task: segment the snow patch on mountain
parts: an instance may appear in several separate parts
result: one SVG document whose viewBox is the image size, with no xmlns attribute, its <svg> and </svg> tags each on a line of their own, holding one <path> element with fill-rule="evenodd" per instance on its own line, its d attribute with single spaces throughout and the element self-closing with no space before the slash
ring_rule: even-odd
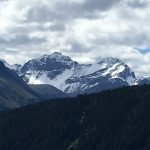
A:
<svg viewBox="0 0 150 150">
<path fill-rule="evenodd" d="M 48 77 L 46 72 L 34 72 L 33 70 L 32 74 L 31 72 L 29 73 L 33 75 L 30 76 L 29 79 L 29 84 L 49 84 L 63 91 L 65 87 L 64 85 L 63 85 L 66 80 L 71 77 L 73 73 L 73 69 L 69 70 L 71 69 L 66 69 L 65 71 L 58 75 L 53 79 L 51 79 Z M 41 74 L 38 78 L 36 77 L 40 74 Z"/>
</svg>

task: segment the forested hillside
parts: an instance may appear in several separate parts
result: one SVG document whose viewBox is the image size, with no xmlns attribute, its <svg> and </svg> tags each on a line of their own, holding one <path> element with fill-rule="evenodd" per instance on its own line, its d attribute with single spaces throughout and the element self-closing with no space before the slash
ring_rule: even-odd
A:
<svg viewBox="0 0 150 150">
<path fill-rule="evenodd" d="M 3 150 L 149 150 L 150 148 L 150 86 L 146 85 L 145 86 L 125 87 L 120 89 L 110 90 L 100 93 L 88 95 L 84 95 L 73 98 L 57 99 L 44 102 L 35 105 L 22 108 L 0 114 L 0 149 Z"/>
</svg>

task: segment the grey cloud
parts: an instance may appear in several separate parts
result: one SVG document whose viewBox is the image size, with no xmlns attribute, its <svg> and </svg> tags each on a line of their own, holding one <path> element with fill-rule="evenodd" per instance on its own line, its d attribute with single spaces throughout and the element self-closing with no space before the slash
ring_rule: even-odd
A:
<svg viewBox="0 0 150 150">
<path fill-rule="evenodd" d="M 129 6 L 133 8 L 143 8 L 148 7 L 149 3 L 149 1 L 145 0 L 146 1 L 141 0 L 143 1 L 139 0 L 131 0 L 127 3 L 128 5 Z"/>
<path fill-rule="evenodd" d="M 28 11 L 26 16 L 27 20 L 25 21 L 33 22 L 31 21 L 35 22 L 33 21 L 40 22 L 44 22 L 49 21 L 51 17 L 49 16 L 51 16 L 51 12 L 48 7 L 44 6 L 42 7 L 36 6 L 38 7 L 31 7 Z"/>
<path fill-rule="evenodd" d="M 15 38 L 11 39 L 10 42 L 11 43 L 16 45 L 17 43 L 17 45 L 32 44 L 37 44 L 41 43 L 46 42 L 46 39 L 44 38 L 35 37 L 31 38 L 26 35 L 16 35 Z"/>
<path fill-rule="evenodd" d="M 5 49 L 5 53 L 12 54 L 10 55 L 15 54 L 17 54 L 19 50 L 18 49 L 14 50 L 16 49 Z"/>
<path fill-rule="evenodd" d="M 28 36 L 24 34 L 20 34 L 18 35 L 14 36 L 16 37 L 10 37 L 6 39 L 7 38 L 0 37 L 0 43 L 1 45 L 5 45 L 9 47 L 10 46 L 15 47 L 16 46 L 30 44 L 40 44 L 47 41 L 45 40 L 47 39 L 43 38 L 35 37 L 31 38 Z"/>
<path fill-rule="evenodd" d="M 114 35 L 109 35 L 109 37 L 110 38 L 106 39 L 106 43 L 108 41 L 109 43 L 107 44 L 114 44 L 114 43 L 119 45 L 123 45 L 121 46 L 125 45 L 131 47 L 139 46 L 142 45 L 149 44 L 149 37 L 150 39 L 149 35 L 145 34 L 147 33 L 139 32 L 127 31 L 127 32 Z"/>
<path fill-rule="evenodd" d="M 102 12 L 108 10 L 116 4 L 120 2 L 122 0 L 86 0 L 85 2 L 81 3 L 77 3 L 73 2 L 68 4 L 60 3 L 56 5 L 56 10 L 60 11 L 60 14 L 63 14 L 63 17 L 69 18 L 72 17 L 76 18 L 80 18 L 84 17 L 82 18 L 94 19 L 98 17 L 96 11 L 98 12 Z"/>
<path fill-rule="evenodd" d="M 63 10 L 61 11 L 56 9 L 55 11 L 50 10 L 50 8 L 46 6 L 40 7 L 36 6 L 38 7 L 31 7 L 27 13 L 26 15 L 26 19 L 25 22 L 27 23 L 32 22 L 43 23 L 48 22 L 61 21 L 65 21 L 69 17 L 71 16 L 66 14 L 69 13 L 65 11 L 67 10 Z M 64 9 L 63 7 L 62 9 Z"/>
<path fill-rule="evenodd" d="M 138 30 L 137 28 L 132 27 L 127 30 L 123 32 L 113 33 L 105 33 L 105 36 L 102 36 L 104 35 L 100 33 L 96 33 L 96 35 L 94 39 L 87 42 L 91 43 L 96 46 L 101 45 L 105 46 L 106 45 L 110 45 L 123 46 L 134 47 L 138 47 L 146 45 L 150 45 L 149 43 L 149 39 L 150 39 L 149 33 L 145 32 L 141 29 L 142 30 Z"/>
<path fill-rule="evenodd" d="M 0 0 L 0 4 L 2 2 L 7 2 L 11 0 Z"/>
<path fill-rule="evenodd" d="M 48 6 L 44 5 L 41 7 L 42 6 L 37 6 L 31 7 L 27 13 L 26 17 L 26 21 L 32 22 L 33 21 L 39 22 L 56 21 L 64 21 L 77 18 L 84 18 L 95 19 L 95 17 L 98 17 L 96 12 L 94 11 L 99 11 L 99 12 L 108 10 L 109 9 L 114 5 L 122 0 L 86 0 L 85 2 L 81 3 L 71 2 L 73 3 L 63 3 L 59 2 L 55 4 L 53 8 L 51 8 Z"/>
<path fill-rule="evenodd" d="M 51 25 L 49 29 L 52 31 L 64 31 L 66 28 L 65 24 L 61 22 L 56 22 L 52 25 Z"/>
<path fill-rule="evenodd" d="M 2 44 L 6 44 L 7 42 L 7 40 L 0 36 L 0 42 L 1 46 Z"/>
<path fill-rule="evenodd" d="M 27 24 L 29 25 L 26 24 L 22 26 L 15 26 L 9 29 L 8 30 L 9 33 L 14 34 L 22 34 L 27 33 L 25 34 L 30 33 L 36 31 L 42 31 L 42 32 L 50 30 L 50 28 L 45 26 L 43 26 L 43 24 L 38 23 L 34 25 Z"/>
<path fill-rule="evenodd" d="M 78 52 L 87 52 L 91 51 L 91 48 L 87 47 L 87 46 L 82 44 L 77 41 L 73 41 L 69 43 L 71 44 L 71 49 L 72 53 L 73 51 L 77 53 Z"/>
<path fill-rule="evenodd" d="M 89 0 L 85 1 L 85 2 L 82 7 L 87 11 L 93 11 L 97 10 L 101 11 L 106 10 L 110 8 L 115 4 L 121 1 L 122 0 Z"/>
</svg>

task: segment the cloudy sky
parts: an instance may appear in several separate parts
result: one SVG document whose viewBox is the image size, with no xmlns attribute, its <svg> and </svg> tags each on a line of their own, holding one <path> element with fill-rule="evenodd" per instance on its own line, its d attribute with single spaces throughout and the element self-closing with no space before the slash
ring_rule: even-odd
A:
<svg viewBox="0 0 150 150">
<path fill-rule="evenodd" d="M 55 51 L 59 51 L 82 63 L 86 63 L 93 62 L 98 57 L 102 58 L 107 57 L 116 57 L 121 59 L 127 63 L 136 73 L 138 75 L 150 76 L 150 0 L 0 0 L 0 57 L 6 60 L 10 63 L 23 63 L 31 58 L 38 57 L 44 54 L 49 54 Z"/>
</svg>

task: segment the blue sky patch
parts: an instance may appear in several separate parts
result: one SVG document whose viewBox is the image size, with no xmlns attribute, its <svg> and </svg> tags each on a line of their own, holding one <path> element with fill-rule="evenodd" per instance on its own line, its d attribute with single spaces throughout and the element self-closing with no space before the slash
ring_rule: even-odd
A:
<svg viewBox="0 0 150 150">
<path fill-rule="evenodd" d="M 150 48 L 137 48 L 135 49 L 144 54 L 150 52 Z"/>
</svg>

